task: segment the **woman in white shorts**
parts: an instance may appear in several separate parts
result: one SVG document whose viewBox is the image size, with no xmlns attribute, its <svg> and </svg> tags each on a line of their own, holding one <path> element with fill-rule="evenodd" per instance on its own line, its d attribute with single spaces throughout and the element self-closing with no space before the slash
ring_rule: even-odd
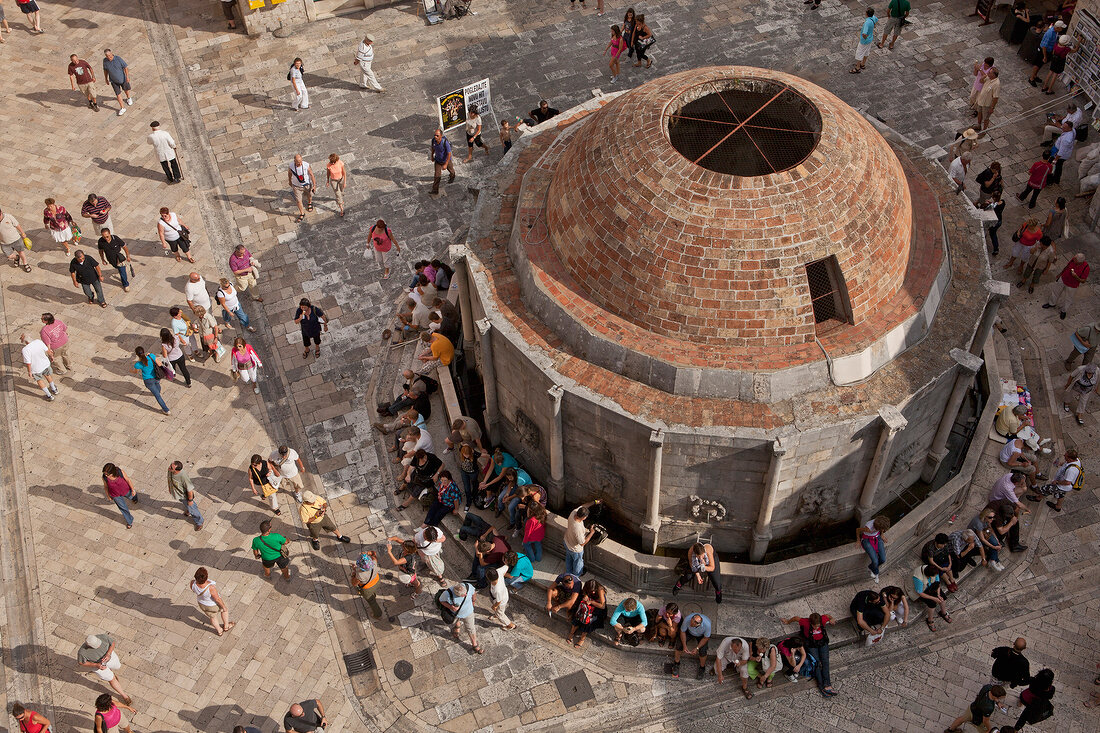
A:
<svg viewBox="0 0 1100 733">
<path fill-rule="evenodd" d="M 70 252 L 70 246 L 74 238 L 73 219 L 64 207 L 57 204 L 53 198 L 46 198 L 45 203 L 45 208 L 43 212 L 43 221 L 54 241 L 63 245 L 67 256 Z"/>
<path fill-rule="evenodd" d="M 372 251 L 376 263 L 383 271 L 383 279 L 388 279 L 390 275 L 389 256 L 391 249 L 395 249 L 397 253 L 401 251 L 396 239 L 383 220 L 379 219 L 368 233 L 368 244 Z"/>
<path fill-rule="evenodd" d="M 209 578 L 207 568 L 201 567 L 196 570 L 193 580 L 190 585 L 191 590 L 196 594 L 198 605 L 216 631 L 218 636 L 231 629 L 235 626 L 235 622 L 230 622 L 227 606 L 219 595 L 215 582 Z M 218 621 L 219 615 L 221 620 L 220 625 Z"/>
</svg>

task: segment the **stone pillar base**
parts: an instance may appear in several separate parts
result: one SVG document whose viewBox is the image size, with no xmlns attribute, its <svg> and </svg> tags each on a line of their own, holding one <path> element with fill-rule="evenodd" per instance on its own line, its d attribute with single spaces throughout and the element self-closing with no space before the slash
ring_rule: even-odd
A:
<svg viewBox="0 0 1100 733">
<path fill-rule="evenodd" d="M 770 531 L 762 533 L 753 532 L 753 539 L 749 554 L 751 562 L 759 562 L 763 560 L 773 535 Z"/>
<path fill-rule="evenodd" d="M 944 450 L 935 454 L 931 452 L 927 455 L 924 467 L 921 473 L 921 479 L 927 483 L 931 483 L 935 476 L 943 460 L 948 454 L 948 450 Z"/>
<path fill-rule="evenodd" d="M 658 538 L 660 529 L 659 525 L 651 525 L 642 523 L 640 527 L 643 549 L 648 554 L 656 554 L 656 550 L 658 545 Z"/>
</svg>

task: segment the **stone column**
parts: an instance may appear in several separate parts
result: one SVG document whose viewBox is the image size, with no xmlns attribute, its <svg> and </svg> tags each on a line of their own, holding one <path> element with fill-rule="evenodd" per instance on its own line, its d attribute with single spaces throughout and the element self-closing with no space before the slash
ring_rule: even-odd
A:
<svg viewBox="0 0 1100 733">
<path fill-rule="evenodd" d="M 947 452 L 946 445 L 951 428 L 956 419 L 965 393 L 974 376 L 983 364 L 983 360 L 977 356 L 961 349 L 953 348 L 950 352 L 958 367 L 955 381 L 938 425 L 921 474 L 922 481 L 931 482 Z"/>
<path fill-rule="evenodd" d="M 563 433 L 561 407 L 564 390 L 562 386 L 555 384 L 547 391 L 551 404 L 550 459 L 550 488 L 554 490 L 554 496 L 561 496 L 561 489 L 563 484 L 564 468 L 564 456 Z"/>
<path fill-rule="evenodd" d="M 1001 281 L 990 280 L 985 282 L 985 287 L 990 293 L 980 322 L 969 350 L 970 353 L 977 356 L 981 354 L 985 344 L 990 335 L 1001 304 L 1010 295 L 1011 287 L 1009 283 Z"/>
<path fill-rule="evenodd" d="M 857 519 L 861 525 L 867 522 L 873 510 L 877 490 L 886 471 L 887 463 L 896 435 L 907 425 L 907 421 L 896 407 L 888 405 L 878 411 L 882 423 L 877 446 L 865 479 L 856 513 Z"/>
<path fill-rule="evenodd" d="M 786 450 L 779 437 L 771 442 L 772 457 L 765 482 L 765 486 L 756 523 L 753 534 L 753 539 L 750 551 L 750 561 L 755 562 L 761 561 L 765 555 L 772 536 L 770 525 L 774 508 L 777 491 Z"/>
<path fill-rule="evenodd" d="M 485 399 L 485 421 L 491 442 L 495 445 L 499 443 L 499 412 L 491 336 L 493 327 L 487 318 L 480 320 L 476 323 L 480 338 L 480 358 L 481 374 Z"/>
<path fill-rule="evenodd" d="M 455 276 L 453 281 L 458 284 L 459 292 L 459 308 L 460 312 L 464 351 L 470 351 L 475 346 L 474 331 L 474 325 L 470 284 L 469 266 L 466 256 L 454 259 Z"/>
<path fill-rule="evenodd" d="M 656 550 L 661 522 L 660 517 L 660 497 L 664 436 L 663 431 L 659 428 L 652 431 L 649 439 L 651 451 L 650 482 L 645 520 L 641 526 L 643 548 L 650 554 L 654 554 Z"/>
</svg>

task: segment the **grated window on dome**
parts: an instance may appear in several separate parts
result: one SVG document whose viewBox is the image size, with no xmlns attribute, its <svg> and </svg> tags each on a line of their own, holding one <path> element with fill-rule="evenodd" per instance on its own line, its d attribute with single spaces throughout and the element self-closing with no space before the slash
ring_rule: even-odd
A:
<svg viewBox="0 0 1100 733">
<path fill-rule="evenodd" d="M 849 298 L 836 256 L 829 257 L 806 264 L 806 274 L 809 285 L 815 325 L 826 324 L 830 322 L 851 323 L 852 319 Z"/>
</svg>

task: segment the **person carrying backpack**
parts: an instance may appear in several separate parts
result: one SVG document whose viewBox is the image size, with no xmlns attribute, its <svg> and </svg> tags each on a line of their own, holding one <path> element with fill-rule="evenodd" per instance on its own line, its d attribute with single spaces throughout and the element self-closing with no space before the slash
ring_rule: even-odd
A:
<svg viewBox="0 0 1100 733">
<path fill-rule="evenodd" d="M 1057 512 L 1061 511 L 1065 496 L 1071 491 L 1081 489 L 1083 485 L 1083 469 L 1077 451 L 1073 449 L 1067 449 L 1062 460 L 1056 461 L 1057 471 L 1052 482 L 1038 487 L 1036 491 L 1041 494 L 1052 498 L 1056 501 L 1047 501 L 1046 505 Z M 1028 494 L 1024 497 L 1031 501 L 1039 501 L 1040 497 L 1034 494 Z"/>
</svg>

